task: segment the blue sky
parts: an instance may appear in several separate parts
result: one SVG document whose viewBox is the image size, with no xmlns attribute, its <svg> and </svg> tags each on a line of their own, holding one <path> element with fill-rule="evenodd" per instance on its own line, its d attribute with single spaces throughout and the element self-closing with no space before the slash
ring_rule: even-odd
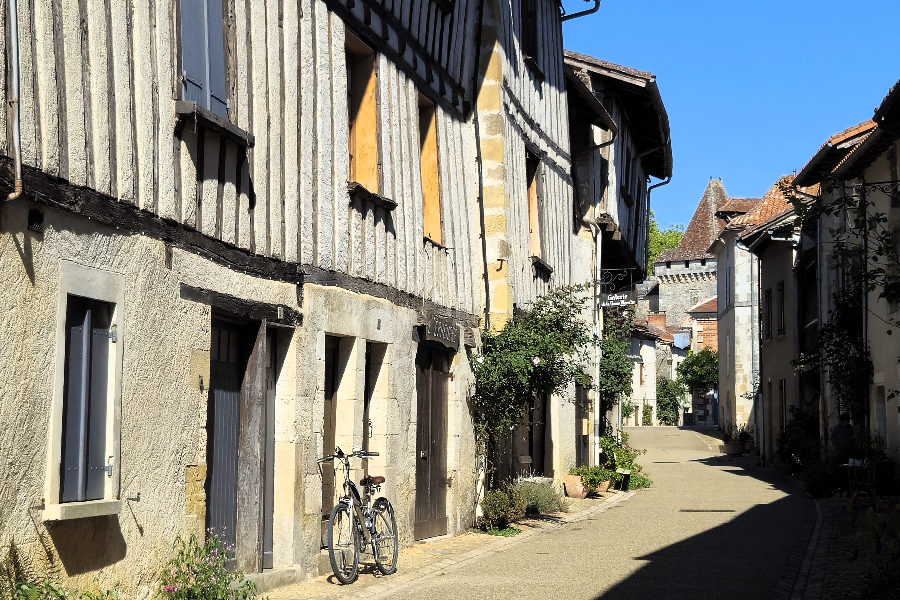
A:
<svg viewBox="0 0 900 600">
<path fill-rule="evenodd" d="M 563 23 L 565 48 L 655 74 L 671 125 L 674 160 L 673 182 L 652 192 L 651 205 L 661 226 L 688 222 L 711 176 L 721 178 L 729 196 L 760 197 L 780 176 L 800 169 L 830 135 L 867 119 L 900 76 L 900 44 L 894 30 L 900 19 L 900 0 L 754 0 L 603 0 L 597 13 Z M 589 7 L 593 2 L 563 0 L 564 7 L 571 13 Z"/>
</svg>

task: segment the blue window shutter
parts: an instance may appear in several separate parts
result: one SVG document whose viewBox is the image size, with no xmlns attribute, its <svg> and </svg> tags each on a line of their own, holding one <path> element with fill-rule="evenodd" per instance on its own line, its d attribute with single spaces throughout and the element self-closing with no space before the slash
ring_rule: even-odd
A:
<svg viewBox="0 0 900 600">
<path fill-rule="evenodd" d="M 91 373 L 88 434 L 86 500 L 95 500 L 104 498 L 105 487 L 107 456 L 106 446 L 108 381 L 110 341 L 109 328 L 93 328 L 91 336 Z"/>
<path fill-rule="evenodd" d="M 181 13 L 181 44 L 183 100 L 195 102 L 208 109 L 207 49 L 206 35 L 205 0 L 182 0 L 180 5 Z"/>
<path fill-rule="evenodd" d="M 64 394 L 65 422 L 61 502 L 83 501 L 86 475 L 85 467 L 87 448 L 87 435 L 90 341 L 88 333 L 90 329 L 90 312 L 82 309 L 67 315 L 67 332 L 69 340 L 69 350 L 67 370 L 67 383 Z"/>
<path fill-rule="evenodd" d="M 224 43 L 224 24 L 222 0 L 207 0 L 208 61 L 209 85 L 210 98 L 208 108 L 213 112 L 227 119 L 227 100 L 225 74 Z"/>
</svg>

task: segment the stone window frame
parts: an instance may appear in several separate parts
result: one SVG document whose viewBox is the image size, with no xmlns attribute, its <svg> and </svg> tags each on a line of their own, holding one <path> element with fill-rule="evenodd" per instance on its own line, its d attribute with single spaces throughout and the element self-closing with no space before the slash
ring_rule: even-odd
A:
<svg viewBox="0 0 900 600">
<path fill-rule="evenodd" d="M 49 418 L 47 460 L 45 473 L 43 521 L 56 521 L 117 514 L 121 511 L 120 486 L 122 376 L 123 372 L 125 277 L 119 273 L 62 260 L 60 264 L 60 274 L 58 296 L 54 388 Z M 66 319 L 68 300 L 70 294 L 113 304 L 114 309 L 111 327 L 116 329 L 116 341 L 110 356 L 110 379 L 108 385 L 107 434 L 107 448 L 112 460 L 112 472 L 106 483 L 103 499 L 64 503 L 60 501 L 63 424 L 63 403 L 66 362 Z"/>
</svg>

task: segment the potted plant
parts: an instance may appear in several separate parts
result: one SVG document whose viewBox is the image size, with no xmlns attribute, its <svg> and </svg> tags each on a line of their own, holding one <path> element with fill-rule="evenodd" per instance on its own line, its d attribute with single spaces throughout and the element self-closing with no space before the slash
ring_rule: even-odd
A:
<svg viewBox="0 0 900 600">
<path fill-rule="evenodd" d="M 745 444 L 740 438 L 742 434 L 747 428 L 743 425 L 739 425 L 737 426 L 730 426 L 726 429 L 723 440 L 724 444 L 723 448 L 726 455 L 731 456 L 739 456 L 743 454 Z"/>
<path fill-rule="evenodd" d="M 587 467 L 584 466 L 580 467 L 573 467 L 565 478 L 565 482 L 566 492 L 568 496 L 578 498 L 583 498 L 592 493 L 602 493 L 607 491 L 610 487 L 613 476 L 609 470 L 601 466 Z"/>
<path fill-rule="evenodd" d="M 744 445 L 744 452 L 752 452 L 754 448 L 753 436 L 747 428 L 741 425 L 740 430 L 738 437 L 738 441 Z"/>
</svg>

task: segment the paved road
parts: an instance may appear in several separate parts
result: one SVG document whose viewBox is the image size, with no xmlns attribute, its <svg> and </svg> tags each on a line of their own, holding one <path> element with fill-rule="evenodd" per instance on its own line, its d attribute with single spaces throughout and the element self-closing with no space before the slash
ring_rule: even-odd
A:
<svg viewBox="0 0 900 600">
<path fill-rule="evenodd" d="M 416 588 L 391 596 L 396 598 L 489 600 L 545 598 L 602 599 L 771 599 L 789 557 L 802 557 L 815 515 L 813 503 L 766 470 L 750 467 L 751 458 L 729 461 L 710 449 L 694 431 L 671 428 L 636 428 L 629 431 L 633 446 L 648 448 L 643 462 L 655 485 L 587 521 L 572 524 L 536 537 L 470 565 L 421 582 Z"/>
</svg>

